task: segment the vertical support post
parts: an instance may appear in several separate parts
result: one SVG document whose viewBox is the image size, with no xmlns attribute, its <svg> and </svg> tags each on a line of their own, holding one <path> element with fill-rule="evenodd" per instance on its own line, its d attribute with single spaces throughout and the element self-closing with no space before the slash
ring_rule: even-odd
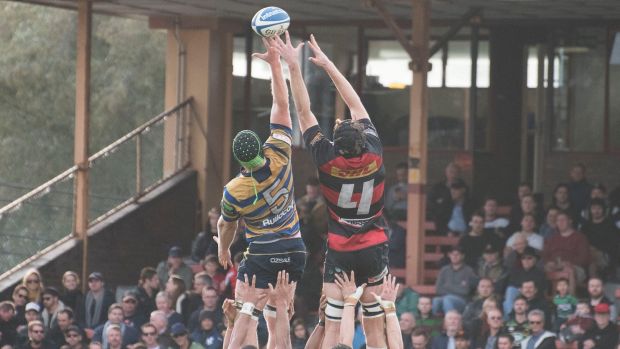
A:
<svg viewBox="0 0 620 349">
<path fill-rule="evenodd" d="M 89 144 L 89 119 L 90 87 L 90 68 L 92 13 L 92 2 L 88 0 L 78 0 L 78 9 L 77 46 L 76 71 L 76 90 L 74 152 L 74 163 L 78 166 L 75 185 L 74 235 L 82 240 L 82 279 L 87 281 L 88 263 L 88 195 L 89 191 L 88 178 L 89 164 L 88 160 Z M 87 283 L 82 283 L 84 288 Z"/>
<path fill-rule="evenodd" d="M 138 133 L 135 140 L 136 142 L 136 197 L 138 197 L 139 196 L 142 189 L 142 164 L 141 159 L 142 161 L 141 152 L 141 133 Z"/>
<path fill-rule="evenodd" d="M 245 34 L 245 47 L 246 69 L 246 76 L 244 80 L 244 97 L 243 102 L 244 114 L 243 129 L 251 129 L 252 125 L 251 124 L 252 117 L 251 112 L 251 107 L 252 91 L 251 87 L 252 77 L 252 62 L 253 40 L 253 34 L 252 29 L 248 27 Z"/>
<path fill-rule="evenodd" d="M 548 133 L 544 136 L 551 141 L 555 126 L 554 105 L 554 78 L 554 58 L 555 58 L 553 38 L 550 38 L 547 45 L 547 76 L 546 78 L 547 82 L 546 93 L 545 114 Z M 554 145 L 555 139 L 549 144 L 551 149 Z"/>
<path fill-rule="evenodd" d="M 466 140 L 466 149 L 472 152 L 474 151 L 475 128 L 475 123 L 477 112 L 477 69 L 479 42 L 479 26 L 475 18 L 472 19 L 470 48 L 471 62 L 471 81 L 469 95 L 469 122 L 467 126 L 468 128 L 466 133 L 468 136 Z"/>
<path fill-rule="evenodd" d="M 412 65 L 413 75 L 413 82 L 410 94 L 409 150 L 408 195 L 407 229 L 406 280 L 408 285 L 422 284 L 423 279 L 422 275 L 423 263 L 425 212 L 425 188 L 427 172 L 427 132 L 428 100 L 427 77 L 430 66 L 428 62 L 429 52 L 430 0 L 412 0 L 412 44 L 417 56 Z"/>
<path fill-rule="evenodd" d="M 364 27 L 360 26 L 358 27 L 357 36 L 357 77 L 355 86 L 357 94 L 361 96 L 363 91 L 364 81 L 366 74 L 366 55 L 365 34 Z"/>
<path fill-rule="evenodd" d="M 537 77 L 537 95 L 535 131 L 534 152 L 533 186 L 534 192 L 541 192 L 543 183 L 544 160 L 545 146 L 545 131 L 546 127 L 545 122 L 545 106 L 544 69 L 545 49 L 544 45 L 537 45 L 537 68 L 538 72 Z"/>
</svg>

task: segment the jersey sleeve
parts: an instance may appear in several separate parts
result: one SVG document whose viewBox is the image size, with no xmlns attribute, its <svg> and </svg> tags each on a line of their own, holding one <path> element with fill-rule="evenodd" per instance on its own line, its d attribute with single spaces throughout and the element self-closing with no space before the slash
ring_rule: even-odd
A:
<svg viewBox="0 0 620 349">
<path fill-rule="evenodd" d="M 315 164 L 319 166 L 330 160 L 333 156 L 334 149 L 333 143 L 325 137 L 318 125 L 316 125 L 306 130 L 306 131 L 303 135 L 305 144 L 311 151 Z"/>
<path fill-rule="evenodd" d="M 365 118 L 358 121 L 364 126 L 363 131 L 366 136 L 366 148 L 371 152 L 378 154 L 382 154 L 383 150 L 382 148 L 382 144 L 375 127 L 371 120 L 367 118 Z"/>
<path fill-rule="evenodd" d="M 290 160 L 292 149 L 291 151 L 292 137 L 292 130 L 285 126 L 279 124 L 275 124 L 271 123 L 270 126 L 270 136 L 265 143 L 266 148 L 271 148 L 284 155 Z"/>
<path fill-rule="evenodd" d="M 221 203 L 221 214 L 224 220 L 228 222 L 236 221 L 240 218 L 239 207 L 232 202 L 236 201 L 225 187 L 224 192 Z"/>
</svg>

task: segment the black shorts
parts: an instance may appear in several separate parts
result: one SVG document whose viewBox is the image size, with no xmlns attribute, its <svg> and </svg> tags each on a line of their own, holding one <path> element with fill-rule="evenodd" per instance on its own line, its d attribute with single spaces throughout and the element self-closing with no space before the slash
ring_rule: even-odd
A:
<svg viewBox="0 0 620 349">
<path fill-rule="evenodd" d="M 243 281 L 245 273 L 251 281 L 252 275 L 256 275 L 256 288 L 267 289 L 270 282 L 274 287 L 277 280 L 277 273 L 282 270 L 286 270 L 289 274 L 289 280 L 298 282 L 302 277 L 306 261 L 306 250 L 302 238 L 287 238 L 277 233 L 264 235 L 253 240 L 244 254 L 244 259 L 240 262 L 237 279 Z"/>
<path fill-rule="evenodd" d="M 328 249 L 326 256 L 323 281 L 327 283 L 333 283 L 335 280 L 335 274 L 344 272 L 348 274 L 354 270 L 356 282 L 358 286 L 366 282 L 368 286 L 380 285 L 383 281 L 383 277 L 388 274 L 388 252 L 389 250 L 387 242 L 356 251 L 348 251 L 344 252 Z"/>
</svg>

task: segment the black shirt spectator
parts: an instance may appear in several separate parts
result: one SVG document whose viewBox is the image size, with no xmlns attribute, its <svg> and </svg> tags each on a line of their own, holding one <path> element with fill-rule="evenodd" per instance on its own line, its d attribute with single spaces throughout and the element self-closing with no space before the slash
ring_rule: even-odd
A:
<svg viewBox="0 0 620 349">
<path fill-rule="evenodd" d="M 610 321 L 610 309 L 609 304 L 601 303 L 594 307 L 594 313 L 595 325 L 587 331 L 582 342 L 582 345 L 589 341 L 593 342 L 595 348 L 615 348 L 618 344 L 618 337 L 619 335 L 617 326 Z"/>
<path fill-rule="evenodd" d="M 570 181 L 568 184 L 568 188 L 569 200 L 573 207 L 577 212 L 581 212 L 586 206 L 589 200 L 592 186 L 586 179 L 586 167 L 582 164 L 577 164 L 571 169 L 570 174 Z"/>
<path fill-rule="evenodd" d="M 489 245 L 497 249 L 501 244 L 501 239 L 497 235 L 488 232 L 484 230 L 484 216 L 478 212 L 473 214 L 469 223 L 471 230 L 467 234 L 462 236 L 459 241 L 459 245 L 465 252 L 465 263 L 473 268 L 477 269 L 479 261 L 486 247 Z"/>
<path fill-rule="evenodd" d="M 467 229 L 467 225 L 474 210 L 474 207 L 468 195 L 468 188 L 463 180 L 457 178 L 450 186 L 449 191 L 450 195 L 449 198 L 443 198 L 435 203 L 434 214 L 434 220 L 437 230 L 441 233 L 452 233 L 458 235 L 464 234 Z"/>
</svg>

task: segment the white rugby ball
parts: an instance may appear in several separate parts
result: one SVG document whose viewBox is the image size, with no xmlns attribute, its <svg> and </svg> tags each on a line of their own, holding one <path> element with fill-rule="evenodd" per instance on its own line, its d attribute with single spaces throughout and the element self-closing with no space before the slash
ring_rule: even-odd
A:
<svg viewBox="0 0 620 349">
<path fill-rule="evenodd" d="M 278 7 L 270 6 L 271 7 L 266 7 L 258 11 L 254 16 L 251 23 L 252 28 L 259 36 L 266 37 L 279 36 L 285 32 L 289 26 L 290 22 L 290 17 L 285 11 Z"/>
</svg>

